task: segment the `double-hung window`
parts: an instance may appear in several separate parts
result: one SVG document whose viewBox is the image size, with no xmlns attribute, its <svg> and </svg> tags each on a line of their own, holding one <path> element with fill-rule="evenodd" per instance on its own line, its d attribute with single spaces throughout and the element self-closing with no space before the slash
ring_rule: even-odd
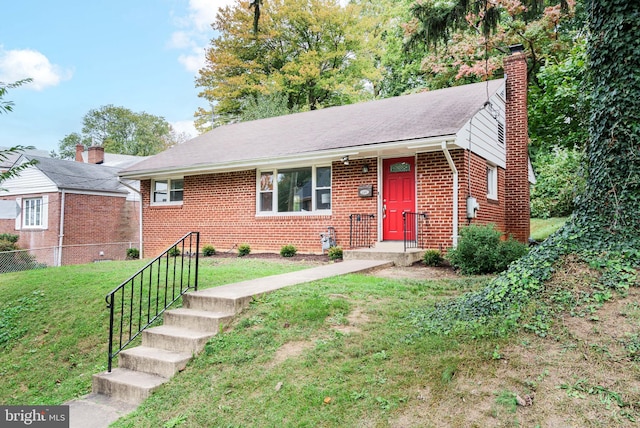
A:
<svg viewBox="0 0 640 428">
<path fill-rule="evenodd" d="M 39 228 L 43 227 L 43 202 L 42 198 L 32 198 L 28 199 L 23 199 L 23 227 L 28 228 Z"/>
<path fill-rule="evenodd" d="M 311 166 L 304 167 L 263 170 L 258 173 L 257 208 L 259 214 L 304 213 L 325 213 L 331 211 L 331 166 Z"/>
<path fill-rule="evenodd" d="M 177 205 L 182 204 L 184 189 L 184 179 L 167 179 L 165 180 L 155 180 L 152 182 L 151 199 L 152 204 L 161 205 L 163 204 L 168 205 Z"/>
</svg>

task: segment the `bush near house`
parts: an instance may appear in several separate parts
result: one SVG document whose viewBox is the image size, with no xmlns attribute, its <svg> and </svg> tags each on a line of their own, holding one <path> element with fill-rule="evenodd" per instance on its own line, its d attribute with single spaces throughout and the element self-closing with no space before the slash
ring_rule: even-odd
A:
<svg viewBox="0 0 640 428">
<path fill-rule="evenodd" d="M 177 246 L 173 246 L 168 252 L 168 255 L 172 257 L 178 257 L 181 253 L 180 249 L 177 248 Z"/>
<path fill-rule="evenodd" d="M 204 247 L 203 245 L 202 252 L 203 256 L 208 257 L 212 256 L 216 254 L 216 252 L 215 248 L 211 245 L 205 245 Z"/>
<path fill-rule="evenodd" d="M 248 255 L 251 251 L 250 245 L 245 243 L 246 244 L 240 244 L 238 247 L 238 256 L 241 257 Z"/>
<path fill-rule="evenodd" d="M 281 257 L 292 257 L 296 255 L 297 251 L 296 247 L 292 245 L 285 245 L 281 248 L 280 253 Z"/>
<path fill-rule="evenodd" d="M 136 248 L 128 248 L 126 252 L 126 259 L 128 260 L 139 259 L 140 257 L 140 253 L 138 249 Z"/>
<path fill-rule="evenodd" d="M 505 270 L 510 263 L 528 252 L 528 247 L 510 237 L 505 241 L 501 241 L 502 233 L 492 224 L 480 226 L 471 225 L 461 229 L 457 247 L 449 250 L 447 254 L 447 258 L 454 268 L 467 275 L 496 273 Z"/>
<path fill-rule="evenodd" d="M 423 257 L 423 261 L 425 265 L 429 266 L 434 267 L 440 266 L 444 260 L 442 254 L 439 250 L 435 250 L 431 249 L 433 250 L 428 250 L 424 253 Z"/>
<path fill-rule="evenodd" d="M 341 247 L 335 246 L 337 247 L 333 247 L 329 248 L 328 253 L 329 260 L 335 261 L 336 260 L 342 260 L 343 258 L 343 251 Z"/>
</svg>

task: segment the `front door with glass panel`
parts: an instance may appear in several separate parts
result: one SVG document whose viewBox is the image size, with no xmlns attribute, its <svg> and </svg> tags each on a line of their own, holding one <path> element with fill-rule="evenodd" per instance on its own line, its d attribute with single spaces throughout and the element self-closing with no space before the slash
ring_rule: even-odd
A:
<svg viewBox="0 0 640 428">
<path fill-rule="evenodd" d="M 383 240 L 403 240 L 403 212 L 415 212 L 415 159 L 412 157 L 403 158 L 387 159 L 383 160 Z"/>
</svg>

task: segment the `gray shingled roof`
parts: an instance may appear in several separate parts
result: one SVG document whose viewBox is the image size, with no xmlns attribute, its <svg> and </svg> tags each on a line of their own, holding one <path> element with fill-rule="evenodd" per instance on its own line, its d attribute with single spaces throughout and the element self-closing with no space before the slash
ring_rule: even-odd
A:
<svg viewBox="0 0 640 428">
<path fill-rule="evenodd" d="M 35 166 L 57 185 L 58 188 L 68 190 L 77 190 L 105 192 L 127 193 L 127 190 L 118 182 L 118 168 L 110 167 L 102 165 L 88 164 L 75 161 L 28 155 L 23 155 L 26 160 L 35 160 L 39 163 Z"/>
<path fill-rule="evenodd" d="M 483 105 L 485 101 L 503 85 L 503 79 L 367 102 L 348 105 L 222 126 L 125 169 L 121 171 L 121 175 L 133 177 L 138 173 L 170 171 L 201 166 L 205 167 L 299 155 L 395 142 L 454 135 Z"/>
</svg>

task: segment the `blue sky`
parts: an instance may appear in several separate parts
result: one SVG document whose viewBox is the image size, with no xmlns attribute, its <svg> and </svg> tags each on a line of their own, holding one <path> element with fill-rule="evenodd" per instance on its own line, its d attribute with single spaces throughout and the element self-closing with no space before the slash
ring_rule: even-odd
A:
<svg viewBox="0 0 640 428">
<path fill-rule="evenodd" d="M 204 64 L 204 51 L 214 34 L 210 26 L 219 7 L 235 2 L 231 0 L 61 0 L 57 1 L 22 0 L 3 3 L 0 29 L 0 82 L 8 83 L 27 77 L 34 78 L 33 84 L 10 90 L 3 100 L 15 102 L 13 112 L 0 115 L 0 146 L 31 145 L 48 151 L 57 149 L 59 141 L 67 134 L 81 131 L 83 117 L 89 110 L 110 104 L 163 117 L 178 131 L 197 135 L 193 123 L 193 114 L 199 106 L 208 107 L 206 101 L 198 97 L 194 82 L 197 72 Z"/>
</svg>

